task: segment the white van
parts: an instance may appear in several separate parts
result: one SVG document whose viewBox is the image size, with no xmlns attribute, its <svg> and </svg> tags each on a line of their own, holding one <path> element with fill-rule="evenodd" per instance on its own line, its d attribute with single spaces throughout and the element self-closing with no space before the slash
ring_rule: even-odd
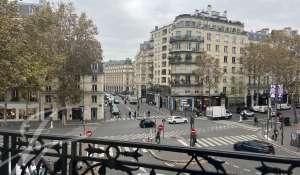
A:
<svg viewBox="0 0 300 175">
<path fill-rule="evenodd" d="M 138 101 L 137 97 L 131 96 L 129 98 L 129 103 L 132 104 L 137 104 L 138 102 Z"/>
<path fill-rule="evenodd" d="M 228 112 L 224 106 L 211 106 L 206 108 L 206 117 L 213 119 L 217 119 L 224 118 L 229 119 L 233 116 L 232 115 L 229 111 Z"/>
</svg>

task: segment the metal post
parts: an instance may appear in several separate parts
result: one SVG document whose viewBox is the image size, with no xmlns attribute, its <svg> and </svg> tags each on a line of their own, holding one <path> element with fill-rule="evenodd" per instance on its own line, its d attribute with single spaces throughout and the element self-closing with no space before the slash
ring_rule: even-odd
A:
<svg viewBox="0 0 300 175">
<path fill-rule="evenodd" d="M 266 133 L 268 139 L 269 131 L 269 125 L 270 115 L 271 103 L 270 96 L 268 99 L 269 103 L 268 104 L 268 109 L 267 113 L 268 111 L 267 116 L 267 121 L 266 125 L 268 126 L 266 126 L 267 130 L 267 135 Z"/>
<path fill-rule="evenodd" d="M 284 118 L 282 118 L 281 127 L 281 145 L 283 145 L 284 133 L 284 126 L 283 121 L 284 123 Z"/>
</svg>

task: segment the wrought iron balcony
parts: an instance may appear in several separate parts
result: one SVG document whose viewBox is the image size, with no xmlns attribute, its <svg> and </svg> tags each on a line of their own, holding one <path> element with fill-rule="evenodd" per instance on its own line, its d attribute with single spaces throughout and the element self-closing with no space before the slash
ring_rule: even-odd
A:
<svg viewBox="0 0 300 175">
<path fill-rule="evenodd" d="M 200 36 L 195 36 L 183 35 L 181 36 L 174 36 L 170 37 L 170 41 L 169 41 L 170 43 L 177 42 L 185 41 L 198 42 L 204 42 L 204 38 Z"/>
<path fill-rule="evenodd" d="M 253 166 L 260 166 L 255 168 L 263 174 L 293 174 L 294 169 L 300 167 L 300 159 L 291 157 L 283 157 L 250 153 L 246 153 L 205 149 L 154 144 L 133 142 L 109 140 L 91 138 L 50 135 L 35 135 L 31 133 L 24 134 L 16 132 L 0 130 L 0 135 L 3 136 L 3 144 L 1 147 L 1 175 L 14 174 L 17 163 L 22 160 L 23 164 L 20 167 L 23 175 L 28 173 L 24 172 L 30 170 L 31 165 L 35 162 L 36 167 L 35 171 L 30 174 L 47 174 L 54 175 L 58 174 L 67 175 L 65 174 L 73 175 L 98 174 L 102 175 L 109 174 L 109 170 L 117 171 L 121 174 L 132 174 L 138 171 L 142 167 L 150 171 L 150 175 L 155 175 L 158 170 L 170 172 L 176 174 L 189 173 L 193 175 L 212 175 L 235 174 L 226 169 L 225 163 L 222 159 L 227 158 L 234 159 L 238 161 L 254 161 Z M 145 160 L 141 160 L 143 156 L 141 149 L 154 150 L 185 155 L 189 157 L 187 161 L 173 167 L 158 163 L 150 163 Z M 135 148 L 134 152 L 126 151 L 121 151 L 121 147 Z M 281 168 L 278 164 L 287 165 L 286 169 Z M 103 156 L 91 156 L 95 154 Z M 258 161 L 262 165 L 257 165 Z"/>
</svg>

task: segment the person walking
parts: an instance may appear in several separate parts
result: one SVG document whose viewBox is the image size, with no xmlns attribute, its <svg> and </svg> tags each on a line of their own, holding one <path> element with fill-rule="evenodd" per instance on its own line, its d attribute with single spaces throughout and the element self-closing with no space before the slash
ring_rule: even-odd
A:
<svg viewBox="0 0 300 175">
<path fill-rule="evenodd" d="M 134 118 L 136 119 L 137 118 L 136 113 L 136 111 L 134 111 Z"/>
<path fill-rule="evenodd" d="M 254 116 L 254 126 L 258 126 L 258 121 L 257 116 Z"/>
<path fill-rule="evenodd" d="M 131 111 L 129 111 L 128 116 L 130 119 L 131 117 Z"/>
<path fill-rule="evenodd" d="M 158 130 L 156 134 L 155 140 L 157 144 L 160 144 L 160 130 Z"/>
</svg>

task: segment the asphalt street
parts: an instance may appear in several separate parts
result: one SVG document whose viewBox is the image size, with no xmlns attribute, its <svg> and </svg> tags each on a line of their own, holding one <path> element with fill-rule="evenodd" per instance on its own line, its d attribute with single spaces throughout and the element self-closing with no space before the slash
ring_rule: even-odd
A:
<svg viewBox="0 0 300 175">
<path fill-rule="evenodd" d="M 150 117 L 157 125 L 162 124 L 162 119 L 166 119 L 169 115 L 169 113 L 158 109 L 154 106 L 149 105 L 145 103 L 140 104 L 140 115 L 135 118 L 128 115 L 129 111 L 133 112 L 137 110 L 137 105 L 124 104 L 121 98 L 117 97 L 121 103 L 117 104 L 120 111 L 120 116 L 114 116 L 109 113 L 108 106 L 105 110 L 106 112 L 105 121 L 98 123 L 86 125 L 84 129 L 93 131 L 93 137 L 106 139 L 142 142 L 150 142 L 154 143 L 153 139 L 155 134 L 155 128 L 148 129 L 140 128 L 139 123 L 142 118 L 148 118 L 146 115 L 147 111 L 150 111 Z M 233 112 L 233 118 L 230 120 L 210 120 L 205 117 L 196 118 L 194 125 L 197 131 L 197 142 L 195 148 L 233 151 L 233 144 L 240 141 L 245 141 L 249 140 L 260 139 L 259 135 L 261 135 L 261 127 L 253 126 L 253 119 L 239 123 L 239 115 Z M 164 123 L 165 128 L 161 140 L 161 144 L 189 147 L 190 128 L 190 124 L 172 124 Z M 176 163 L 176 160 L 187 160 L 189 156 L 165 152 L 158 152 L 142 149 L 138 151 L 143 155 L 139 161 L 139 162 L 143 162 L 166 165 L 172 167 L 182 167 L 186 164 L 180 163 Z M 227 171 L 238 174 L 259 174 L 255 167 L 261 166 L 261 163 L 252 161 L 223 158 L 219 157 L 219 160 L 225 161 L 224 165 Z M 47 133 L 51 133 L 69 135 L 80 135 L 83 131 L 83 126 L 78 126 L 67 130 L 57 129 L 46 130 Z M 294 155 L 276 147 L 275 149 L 276 155 L 288 156 L 292 156 Z M 140 168 L 133 174 L 148 175 L 151 170 L 143 168 Z M 137 149 L 126 147 L 119 147 L 120 151 L 133 152 Z M 214 167 L 213 167 L 204 161 L 203 166 L 208 170 L 214 171 Z M 260 121 L 266 120 L 266 114 L 256 114 Z M 282 111 L 285 116 L 292 116 L 292 111 Z M 122 173 L 115 171 L 109 171 L 108 174 L 122 174 Z M 158 171 L 159 174 L 175 174 L 170 172 Z M 193 164 L 189 167 L 196 169 L 201 169 L 195 164 Z M 136 161 L 131 158 L 125 157 L 120 157 L 125 160 Z M 105 149 L 105 146 L 95 145 L 95 147 Z M 101 157 L 105 155 L 92 155 Z M 296 169 L 295 174 L 300 174 Z"/>
</svg>

